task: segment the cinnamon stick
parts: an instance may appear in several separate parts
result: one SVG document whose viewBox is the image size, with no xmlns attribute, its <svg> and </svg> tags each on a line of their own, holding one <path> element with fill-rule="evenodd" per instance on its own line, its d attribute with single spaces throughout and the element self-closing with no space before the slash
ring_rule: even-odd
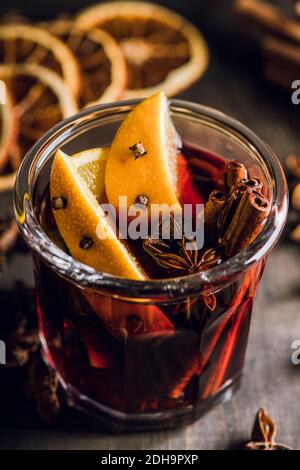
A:
<svg viewBox="0 0 300 470">
<path fill-rule="evenodd" d="M 263 185 L 261 181 L 258 178 L 254 177 L 253 178 L 249 178 L 247 179 L 241 180 L 241 184 L 252 190 L 259 191 L 262 189 Z"/>
<path fill-rule="evenodd" d="M 204 220 L 205 224 L 218 226 L 217 225 L 217 223 L 221 209 L 223 208 L 225 203 L 227 199 L 227 195 L 224 191 L 218 190 L 214 190 L 210 193 L 208 201 L 205 206 L 204 213 Z"/>
<path fill-rule="evenodd" d="M 16 175 L 16 172 L 5 175 L 0 175 L 0 193 L 2 192 L 11 191 L 14 187 Z"/>
<path fill-rule="evenodd" d="M 228 229 L 225 234 L 223 241 L 225 252 L 227 256 L 232 256 L 250 244 L 258 235 L 262 228 L 263 224 L 270 212 L 270 202 L 266 197 L 255 191 L 251 191 L 248 187 L 242 197 Z"/>
<path fill-rule="evenodd" d="M 242 179 L 247 179 L 248 177 L 248 172 L 246 167 L 243 163 L 238 160 L 233 160 L 235 161 L 230 161 L 227 166 L 226 173 L 226 183 L 229 188 L 230 188 L 235 185 Z"/>
<path fill-rule="evenodd" d="M 238 184 L 232 187 L 229 193 L 229 196 L 220 213 L 217 224 L 219 231 L 219 242 L 222 246 L 224 234 L 226 233 L 232 218 L 239 204 L 242 197 L 243 193 L 247 188 L 240 181 Z"/>
<path fill-rule="evenodd" d="M 266 79 L 291 91 L 291 84 L 296 78 L 300 76 L 300 50 L 299 45 L 296 45 L 289 42 L 272 36 L 268 36 L 262 40 L 262 59 L 263 74 Z"/>
<path fill-rule="evenodd" d="M 265 32 L 269 32 L 296 43 L 300 45 L 300 24 L 297 22 L 285 16 L 282 12 L 280 8 L 260 0 L 237 0 L 235 4 L 235 11 L 251 25 L 256 26 Z"/>
</svg>

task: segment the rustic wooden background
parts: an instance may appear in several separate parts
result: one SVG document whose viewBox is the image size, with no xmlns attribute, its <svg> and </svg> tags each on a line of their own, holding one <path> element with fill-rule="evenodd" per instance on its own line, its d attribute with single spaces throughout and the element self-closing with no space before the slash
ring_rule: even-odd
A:
<svg viewBox="0 0 300 470">
<path fill-rule="evenodd" d="M 37 419 L 32 408 L 23 402 L 17 389 L 11 390 L 11 400 L 0 404 L 0 448 L 5 449 L 181 449 L 222 449 L 235 448 L 248 440 L 256 410 L 263 405 L 278 423 L 278 440 L 300 450 L 300 408 L 298 402 L 300 391 L 300 366 L 291 365 L 291 343 L 300 336 L 300 246 L 291 245 L 284 237 L 270 256 L 264 273 L 254 311 L 242 386 L 231 401 L 214 409 L 196 423 L 185 428 L 174 431 L 123 435 L 112 435 L 103 430 L 90 427 L 81 417 L 69 413 L 65 419 L 51 429 Z M 207 6 L 206 16 L 199 18 L 199 24 L 205 30 L 211 45 L 211 63 L 208 71 L 201 81 L 180 96 L 183 98 L 217 108 L 237 118 L 250 127 L 272 146 L 282 162 L 288 153 L 300 151 L 300 137 L 299 128 L 300 108 L 291 103 L 291 93 L 278 90 L 260 78 L 260 63 L 255 42 L 235 42 L 235 33 L 231 27 L 231 17 L 224 9 L 224 16 L 228 17 L 228 22 L 217 19 L 211 14 L 217 2 L 184 2 L 193 5 L 194 10 L 185 11 L 188 17 L 195 11 L 195 3 L 201 12 Z M 0 289 L 8 288 L 18 278 L 31 283 L 31 268 L 29 256 L 18 253 L 11 257 L 5 276 L 0 277 Z M 1 198 L 2 207 L 8 200 Z M 11 374 L 7 374 L 6 381 L 10 380 Z M 180 2 L 172 2 L 175 8 Z M 219 28 L 215 32 L 212 25 Z M 0 387 L 9 386 L 2 383 Z"/>
</svg>

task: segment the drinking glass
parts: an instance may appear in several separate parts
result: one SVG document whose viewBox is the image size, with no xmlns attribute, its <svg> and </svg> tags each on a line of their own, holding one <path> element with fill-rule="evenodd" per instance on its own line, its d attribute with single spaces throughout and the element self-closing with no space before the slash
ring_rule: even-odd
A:
<svg viewBox="0 0 300 470">
<path fill-rule="evenodd" d="M 96 271 L 72 258 L 55 239 L 47 228 L 47 220 L 43 219 L 41 202 L 48 190 L 51 163 L 57 148 L 71 155 L 88 148 L 106 146 L 110 144 L 119 125 L 138 101 L 134 100 L 89 108 L 62 122 L 44 135 L 26 155 L 19 170 L 14 193 L 16 218 L 22 235 L 33 253 L 37 300 L 37 312 L 44 361 L 58 373 L 62 390 L 69 405 L 89 413 L 111 428 L 117 430 L 140 430 L 172 427 L 192 422 L 218 403 L 230 398 L 239 385 L 243 367 L 253 302 L 267 256 L 279 237 L 285 222 L 287 211 L 287 194 L 285 178 L 279 162 L 270 148 L 251 131 L 240 123 L 218 111 L 197 104 L 176 100 L 170 102 L 171 116 L 185 144 L 201 148 L 230 160 L 238 159 L 244 163 L 252 174 L 260 178 L 271 202 L 271 210 L 263 229 L 254 242 L 231 258 L 212 269 L 177 278 L 140 281 L 131 280 Z"/>
</svg>

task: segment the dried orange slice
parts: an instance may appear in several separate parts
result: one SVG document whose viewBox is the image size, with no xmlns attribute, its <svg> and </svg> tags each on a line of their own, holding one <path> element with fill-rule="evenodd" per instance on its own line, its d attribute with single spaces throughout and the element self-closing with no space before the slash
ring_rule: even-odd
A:
<svg viewBox="0 0 300 470">
<path fill-rule="evenodd" d="M 127 80 L 127 72 L 126 63 L 122 51 L 114 39 L 107 32 L 97 29 L 89 29 L 85 31 L 75 25 L 72 21 L 64 20 L 57 20 L 49 25 L 49 31 L 60 39 L 72 50 L 78 61 L 82 78 L 82 84 L 79 96 L 79 106 L 83 107 L 106 102 L 111 102 L 119 99 L 124 91 Z"/>
<path fill-rule="evenodd" d="M 208 49 L 205 40 L 196 28 L 186 20 L 177 14 L 163 7 L 150 3 L 130 2 L 111 2 L 93 6 L 83 11 L 77 18 L 78 24 L 83 28 L 91 28 L 98 27 L 104 29 L 113 36 L 120 45 L 124 53 L 128 67 L 128 88 L 125 94 L 125 98 L 142 97 L 149 96 L 160 90 L 164 91 L 168 96 L 172 96 L 185 89 L 200 77 L 208 66 Z"/>
<path fill-rule="evenodd" d="M 81 84 L 79 66 L 71 50 L 61 41 L 43 29 L 38 27 L 31 26 L 23 24 L 0 25 L 0 63 L 6 64 L 29 63 L 36 63 L 47 67 L 55 71 L 64 79 L 76 97 L 79 93 Z"/>
<path fill-rule="evenodd" d="M 118 238 L 106 216 L 98 202 L 99 194 L 94 182 L 98 180 L 104 179 L 103 171 L 105 167 L 101 161 L 106 159 L 107 149 L 98 149 L 93 151 L 83 152 L 72 157 L 59 150 L 56 154 L 51 168 L 50 185 L 50 192 L 54 216 L 60 233 L 64 240 L 72 256 L 76 259 L 100 271 L 131 279 L 144 279 L 145 276 L 135 260 L 126 247 Z M 108 234 L 106 238 L 99 238 L 99 232 Z"/>
<path fill-rule="evenodd" d="M 12 97 L 4 81 L 0 81 L 0 148 L 0 170 L 5 166 L 10 151 L 15 144 L 17 135 L 17 129 L 18 125 Z"/>
<path fill-rule="evenodd" d="M 138 104 L 127 116 L 119 128 L 111 145 L 106 166 L 105 179 L 106 196 L 109 202 L 119 208 L 119 197 L 127 196 L 128 206 L 135 204 L 140 195 L 147 198 L 148 204 L 166 204 L 180 207 L 176 192 L 177 159 L 178 149 L 181 145 L 181 141 L 170 118 L 167 97 L 162 93 L 158 93 Z"/>
<path fill-rule="evenodd" d="M 11 155 L 13 162 L 11 166 L 16 170 L 19 162 L 24 155 L 35 142 L 39 138 L 48 130 L 62 119 L 71 115 L 77 111 L 77 106 L 73 94 L 61 77 L 51 70 L 39 65 L 33 64 L 20 64 L 16 65 L 0 65 L 0 79 L 7 83 L 9 89 L 14 97 L 14 111 L 17 117 L 19 123 L 18 136 L 18 146 L 11 149 Z M 0 189 L 7 190 L 13 186 L 14 179 L 13 175 L 5 175 L 0 177 Z"/>
</svg>

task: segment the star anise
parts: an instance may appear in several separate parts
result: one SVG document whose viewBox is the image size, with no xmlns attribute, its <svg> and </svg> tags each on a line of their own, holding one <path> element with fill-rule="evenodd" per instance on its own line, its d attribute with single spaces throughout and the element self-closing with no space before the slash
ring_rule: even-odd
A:
<svg viewBox="0 0 300 470">
<path fill-rule="evenodd" d="M 162 240 L 149 238 L 144 241 L 144 248 L 155 260 L 162 268 L 171 269 L 182 271 L 183 273 L 190 274 L 205 270 L 217 265 L 221 262 L 221 257 L 219 251 L 214 248 L 205 249 L 202 253 L 198 248 L 195 240 L 188 240 L 184 236 L 178 243 L 178 253 L 169 250 L 171 245 Z"/>
<path fill-rule="evenodd" d="M 0 323 L 1 339 L 6 343 L 6 368 L 23 367 L 29 359 L 32 353 L 36 351 L 39 346 L 38 330 L 36 322 L 34 291 L 28 288 L 21 283 L 16 283 L 13 290 L 9 291 L 1 290 L 2 302 L 2 314 Z"/>
<path fill-rule="evenodd" d="M 281 444 L 275 442 L 275 439 L 277 431 L 277 427 L 275 421 L 270 417 L 266 413 L 265 408 L 259 408 L 254 424 L 251 436 L 251 442 L 246 444 L 246 450 L 292 450 L 287 445 Z"/>
<path fill-rule="evenodd" d="M 7 358 L 6 367 L 8 368 L 21 367 L 26 364 L 29 359 L 30 355 L 38 349 L 39 345 L 39 340 L 37 330 L 36 328 L 28 328 L 27 320 L 24 316 L 20 321 L 15 330 L 11 332 L 6 341 L 7 353 L 8 357 Z"/>
<path fill-rule="evenodd" d="M 178 239 L 178 234 L 181 234 L 181 228 L 173 217 L 171 221 L 170 239 L 166 240 L 162 238 L 162 223 L 159 225 L 157 233 L 158 238 L 149 238 L 145 240 L 143 245 L 146 252 L 156 261 L 159 266 L 168 270 L 175 275 L 179 271 L 181 275 L 195 273 L 209 269 L 221 263 L 222 259 L 220 250 L 215 248 L 210 248 L 202 250 L 198 249 L 196 241 L 189 239 L 185 236 Z M 216 296 L 212 293 L 201 296 L 205 305 L 209 310 L 214 311 L 216 307 Z"/>
<path fill-rule="evenodd" d="M 61 408 L 61 404 L 58 395 L 58 388 L 59 384 L 56 372 L 51 368 L 46 365 L 41 356 L 40 351 L 31 358 L 28 369 L 28 379 L 26 385 L 26 393 L 29 398 L 35 400 L 37 412 L 41 418 L 49 424 L 51 424 L 59 414 Z"/>
</svg>

